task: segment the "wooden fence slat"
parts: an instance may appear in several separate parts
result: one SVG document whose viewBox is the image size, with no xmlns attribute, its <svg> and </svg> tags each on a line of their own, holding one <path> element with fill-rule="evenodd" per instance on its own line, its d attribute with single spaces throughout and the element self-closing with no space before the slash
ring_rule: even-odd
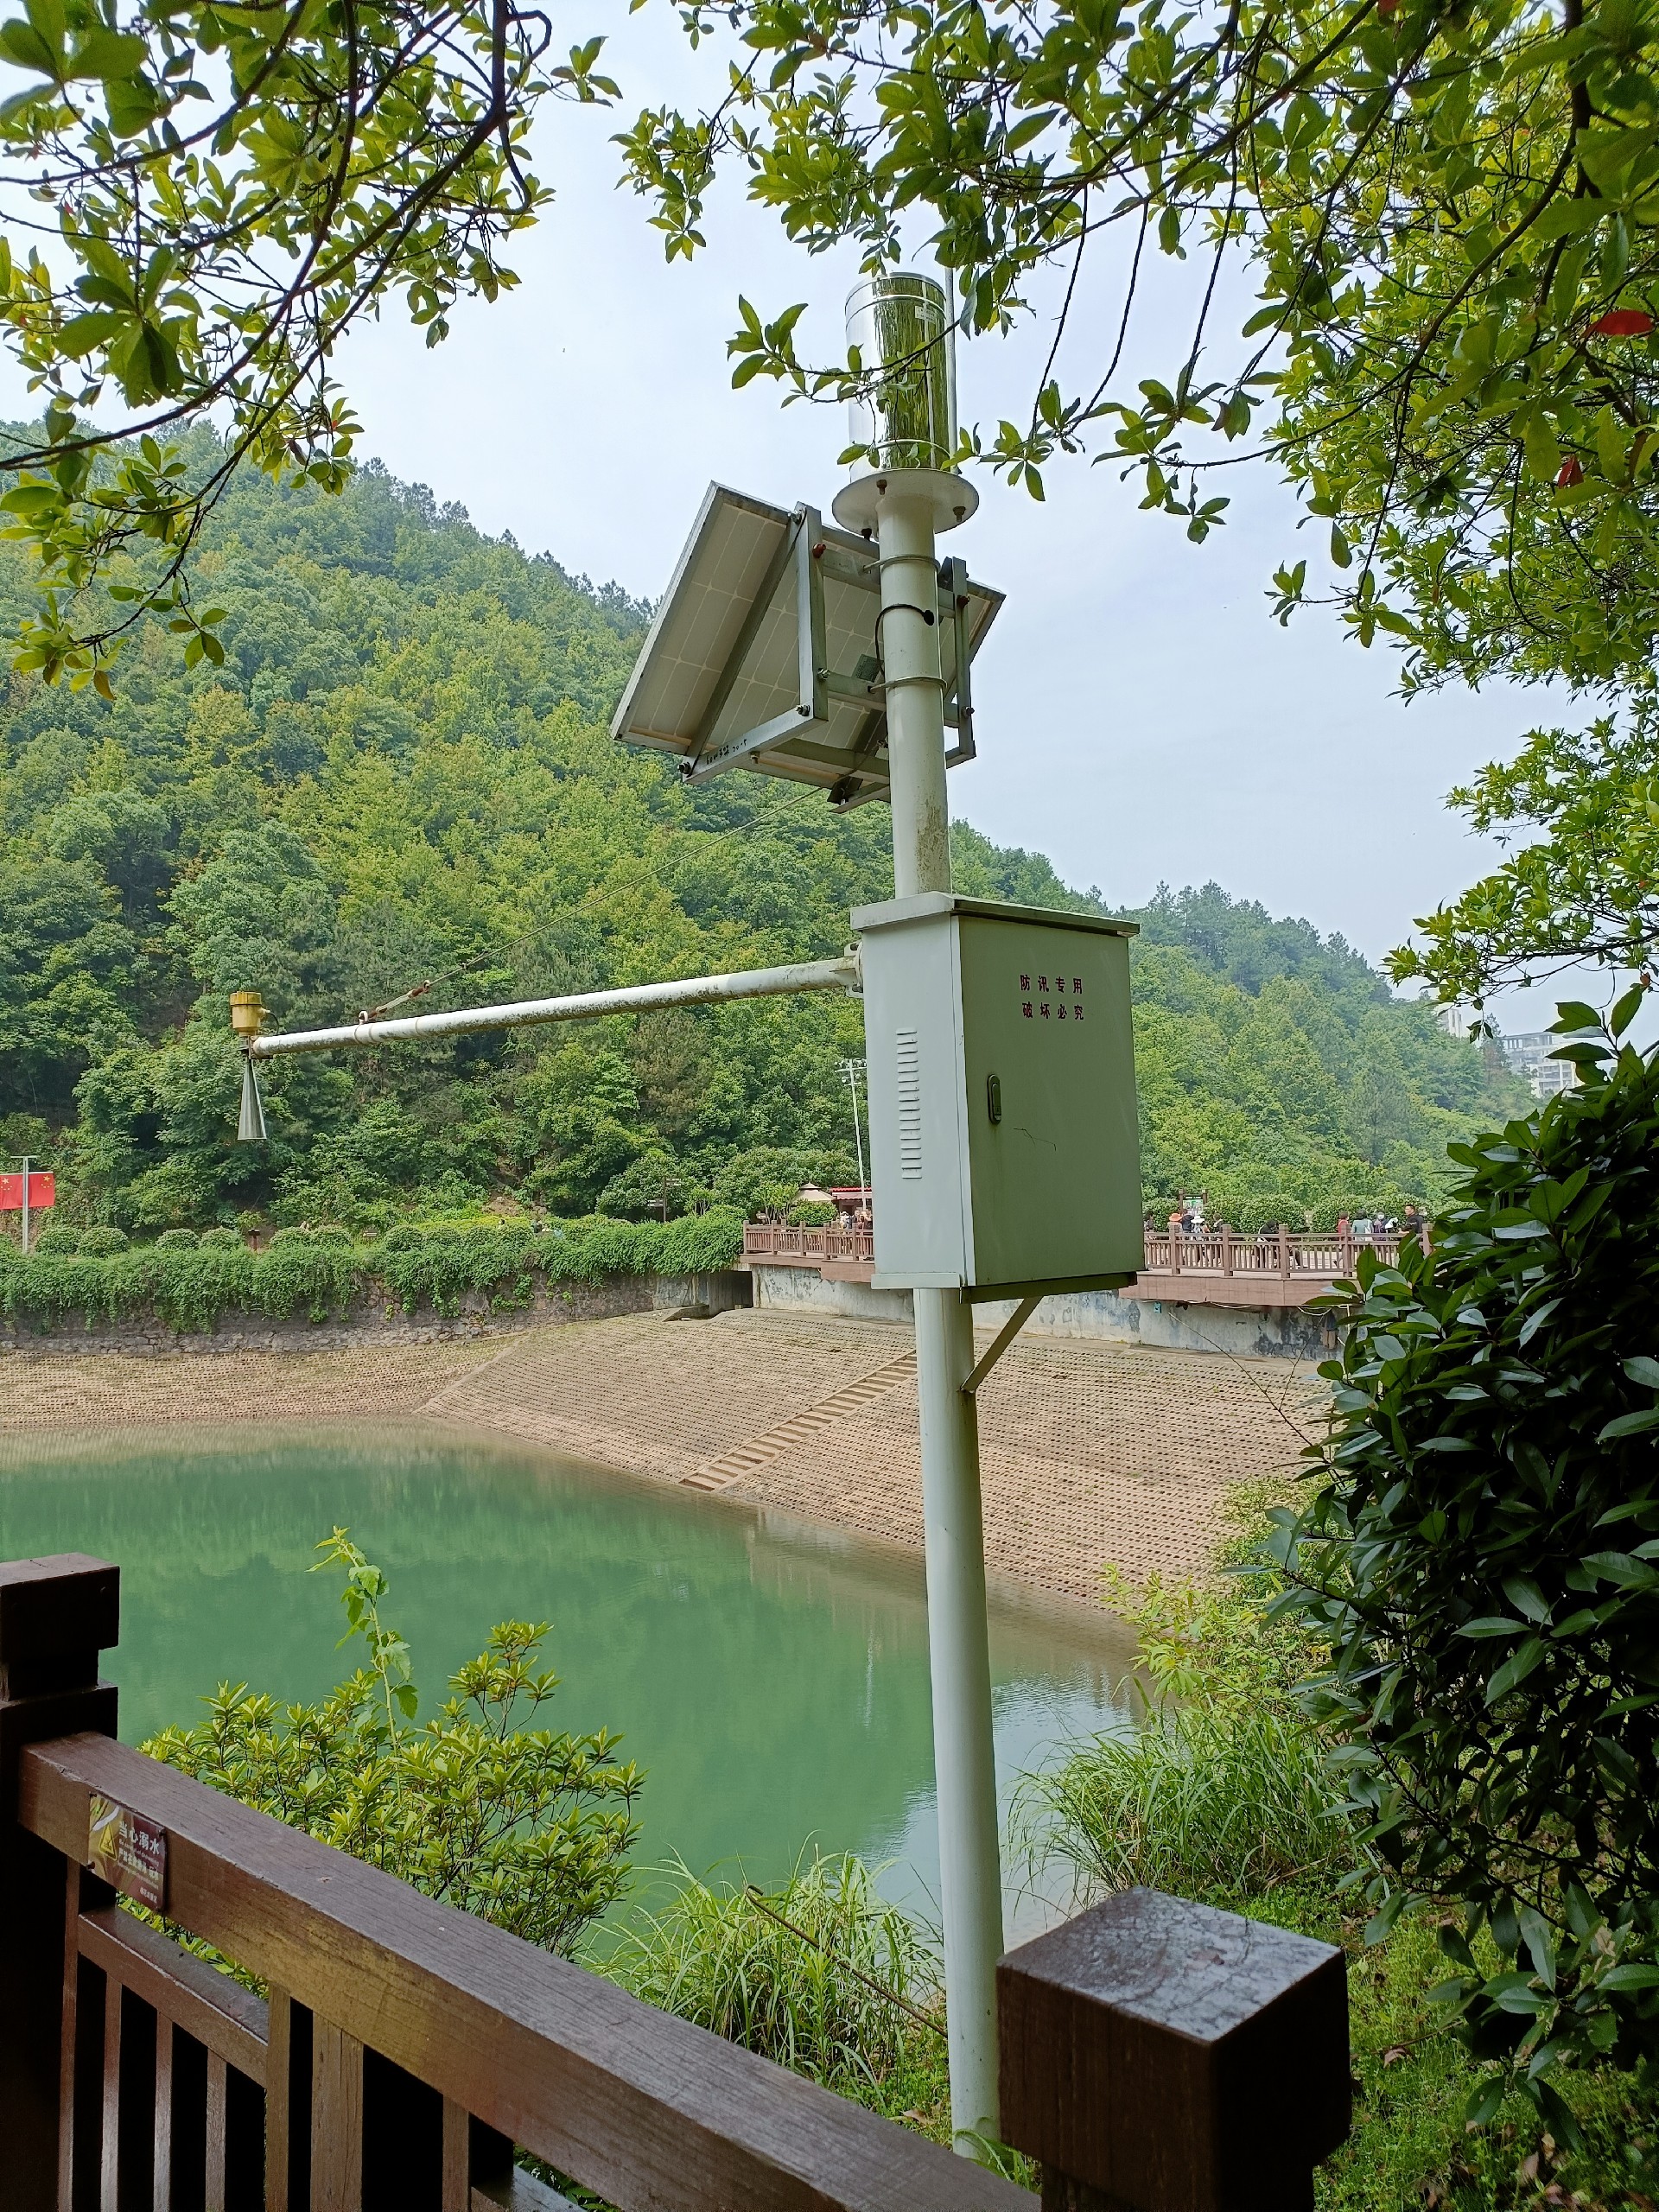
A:
<svg viewBox="0 0 1659 2212">
<path fill-rule="evenodd" d="M 173 2202 L 173 2085 L 174 2023 L 169 2018 L 158 2013 L 156 2025 L 152 2187 L 154 2212 L 169 2212 Z"/>
<path fill-rule="evenodd" d="M 105 1907 L 80 1914 L 77 1941 L 83 1955 L 239 2071 L 263 2085 L 266 2074 L 267 2006 L 257 1996 L 118 1907 Z"/>
<path fill-rule="evenodd" d="M 120 2212 L 121 2085 L 123 1989 L 115 1975 L 105 1974 L 102 2062 L 101 2137 L 99 2212 Z"/>
<path fill-rule="evenodd" d="M 78 2005 L 81 1963 L 77 1945 L 80 1880 L 79 1870 L 70 1865 L 63 1887 L 65 1929 L 59 2026 L 58 2139 L 55 2164 L 55 2212 L 73 2212 L 73 2176 L 76 2120 L 76 2082 L 79 2036 Z"/>
<path fill-rule="evenodd" d="M 452 2099 L 444 2100 L 441 2212 L 471 2212 L 471 2116 L 465 2107 Z"/>
<path fill-rule="evenodd" d="M 309 2212 L 362 2212 L 363 2180 L 364 2047 L 360 2042 L 330 2022 L 316 2017 L 313 2028 L 311 2125 L 311 2180 Z"/>
<path fill-rule="evenodd" d="M 613 2203 L 725 2212 L 1034 2212 L 1027 2192 L 796 2075 L 630 1997 L 610 1982 L 460 1912 L 118 1744 L 84 1735 L 29 1749 L 22 1757 L 19 1815 L 29 1828 L 71 1856 L 86 1851 L 88 1795 L 93 1789 L 159 1821 L 168 1834 L 170 1916 L 333 2023 Z"/>
<path fill-rule="evenodd" d="M 308 2019 L 296 2039 L 296 2010 L 287 1991 L 274 1986 L 270 1990 L 266 2062 L 265 2196 L 266 2212 L 308 2212 L 309 2164 L 309 2051 Z M 296 2053 L 296 2040 L 304 2047 Z"/>
<path fill-rule="evenodd" d="M 207 2053 L 205 2142 L 205 2212 L 227 2212 L 228 2119 L 228 2068 L 222 2055 L 211 2050 Z"/>
<path fill-rule="evenodd" d="M 100 2200 L 100 2156 L 103 2103 L 102 2066 L 105 2016 L 104 1975 L 75 1949 L 73 1931 L 65 1937 L 67 1974 L 73 1985 L 66 1988 L 63 2004 L 63 2090 L 66 2108 L 62 2116 L 58 2190 L 60 2212 L 98 2212 Z M 105 1897 L 109 1891 L 73 1867 L 68 1871 L 67 1896 L 93 1888 Z"/>
</svg>

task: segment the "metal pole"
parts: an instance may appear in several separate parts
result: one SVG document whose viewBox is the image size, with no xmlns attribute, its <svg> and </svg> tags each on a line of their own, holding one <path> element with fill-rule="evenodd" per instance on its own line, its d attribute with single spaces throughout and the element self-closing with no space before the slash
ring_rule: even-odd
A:
<svg viewBox="0 0 1659 2212">
<path fill-rule="evenodd" d="M 249 1032 L 248 1053 L 254 1058 L 352 1046 L 377 1046 L 384 1043 L 598 1017 L 661 1006 L 712 1002 L 830 989 L 857 991 L 861 986 L 856 951 L 837 960 L 802 963 L 771 969 L 686 979 L 537 1001 L 514 1002 L 392 1020 L 366 1022 L 310 1032 L 263 1034 Z"/>
<path fill-rule="evenodd" d="M 859 1074 L 865 1064 L 858 1059 L 850 1058 L 841 1061 L 841 1069 L 849 1086 L 855 1124 L 855 1145 L 861 1195 L 868 1187 L 861 1140 L 861 1127 L 859 1110 L 858 1084 Z"/>
<path fill-rule="evenodd" d="M 22 1251 L 26 1257 L 29 1254 L 30 1243 L 30 1158 L 26 1154 L 22 1159 Z"/>
<path fill-rule="evenodd" d="M 970 2135 L 996 2135 L 998 2107 L 995 1967 L 1004 1945 L 976 1409 L 963 1388 L 974 1366 L 972 1308 L 957 1292 L 914 1289 L 925 1554 L 952 2120 L 957 2148 L 971 2156 Z M 902 471 L 893 473 L 878 514 L 896 897 L 951 888 L 938 629 L 922 613 L 937 606 L 933 507 L 926 494 L 906 493 Z"/>
</svg>

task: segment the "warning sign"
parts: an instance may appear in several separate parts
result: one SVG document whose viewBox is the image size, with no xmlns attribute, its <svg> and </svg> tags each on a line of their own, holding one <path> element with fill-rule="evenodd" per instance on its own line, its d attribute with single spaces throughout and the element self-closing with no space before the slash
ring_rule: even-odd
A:
<svg viewBox="0 0 1659 2212">
<path fill-rule="evenodd" d="M 93 1792 L 90 1798 L 88 1861 L 93 1872 L 123 1894 L 159 1913 L 165 1909 L 167 1840 L 164 1829 L 154 1821 Z"/>
</svg>

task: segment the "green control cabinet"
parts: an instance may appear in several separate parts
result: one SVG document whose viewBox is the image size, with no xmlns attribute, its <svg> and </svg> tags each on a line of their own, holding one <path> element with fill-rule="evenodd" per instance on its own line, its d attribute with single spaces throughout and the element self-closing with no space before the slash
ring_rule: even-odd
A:
<svg viewBox="0 0 1659 2212">
<path fill-rule="evenodd" d="M 1142 1259 L 1142 1216 L 1128 963 L 1133 924 L 931 893 L 853 911 L 863 969 L 876 1286 L 959 1288 L 972 1299 L 1114 1286 L 1131 1281 Z"/>
</svg>

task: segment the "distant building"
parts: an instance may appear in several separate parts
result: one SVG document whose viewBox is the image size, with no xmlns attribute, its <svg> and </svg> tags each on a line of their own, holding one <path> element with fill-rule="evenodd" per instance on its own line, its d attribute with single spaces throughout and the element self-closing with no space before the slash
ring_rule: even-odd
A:
<svg viewBox="0 0 1659 2212">
<path fill-rule="evenodd" d="M 1453 1004 L 1442 1004 L 1435 1007 L 1435 1017 L 1438 1026 L 1447 1034 L 1459 1041 L 1469 1038 L 1471 1023 L 1477 1017 L 1467 1008 Z"/>
<path fill-rule="evenodd" d="M 1552 1032 L 1535 1032 L 1499 1036 L 1496 1040 L 1510 1071 L 1526 1080 L 1536 1098 L 1548 1099 L 1571 1087 L 1575 1079 L 1575 1068 L 1571 1062 L 1553 1059 L 1550 1056 L 1566 1040 Z"/>
</svg>

